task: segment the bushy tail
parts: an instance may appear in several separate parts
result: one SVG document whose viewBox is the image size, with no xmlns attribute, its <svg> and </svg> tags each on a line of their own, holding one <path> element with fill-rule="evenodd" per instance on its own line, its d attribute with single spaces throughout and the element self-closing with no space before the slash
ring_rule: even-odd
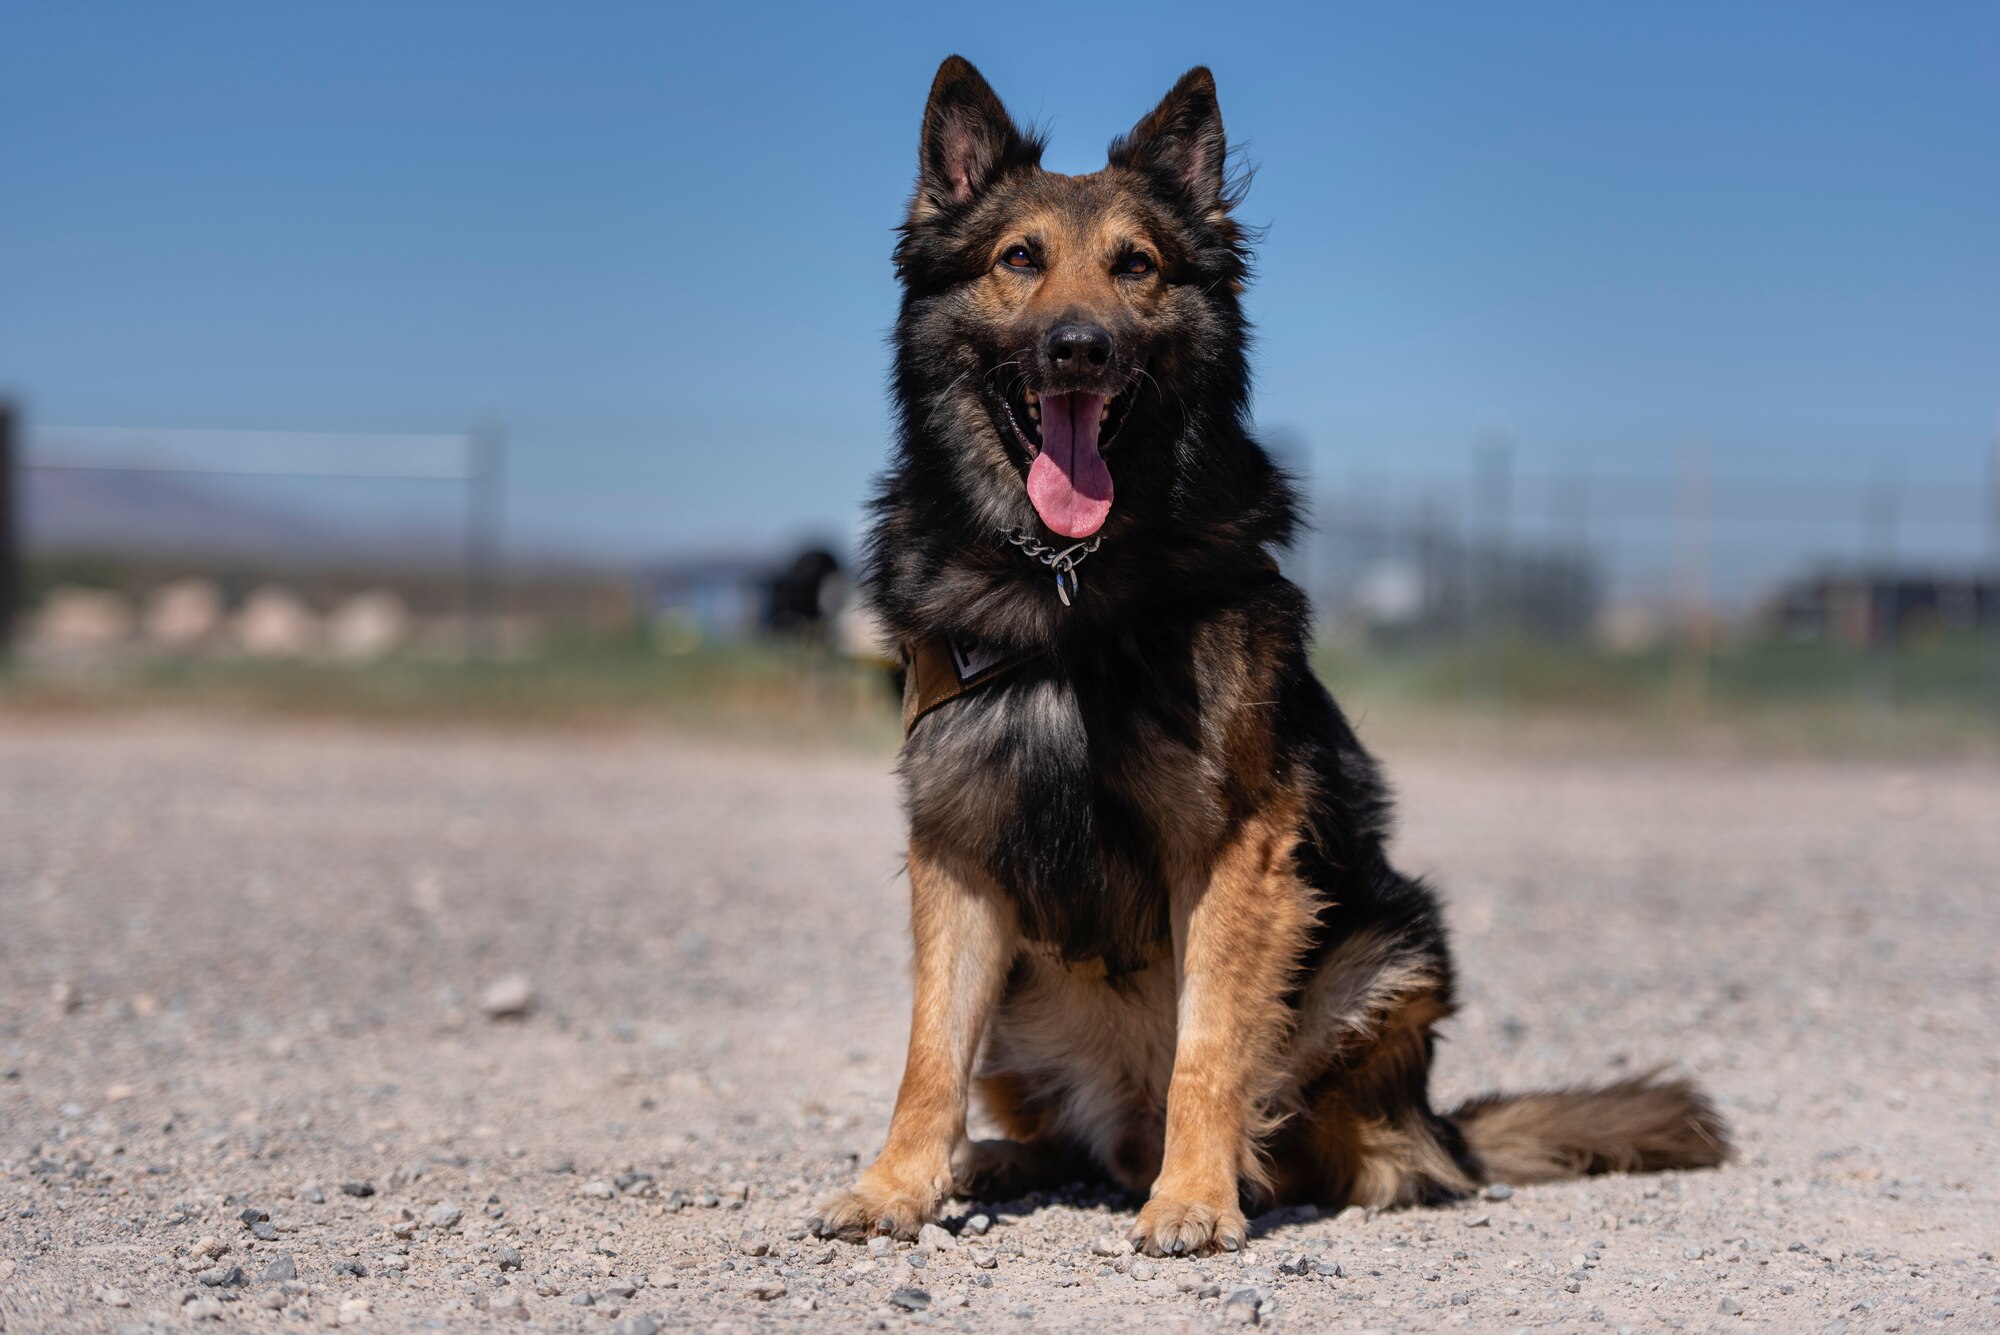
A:
<svg viewBox="0 0 2000 1335">
<path fill-rule="evenodd" d="M 1486 1180 L 1514 1184 L 1535 1183 L 1599 1173 L 1653 1171 L 1717 1166 L 1726 1161 L 1731 1151 L 1726 1125 L 1707 1098 L 1688 1080 L 1662 1078 L 1656 1070 L 1600 1087 L 1580 1087 L 1477 1098 L 1448 1115 L 1485 1171 Z"/>
</svg>

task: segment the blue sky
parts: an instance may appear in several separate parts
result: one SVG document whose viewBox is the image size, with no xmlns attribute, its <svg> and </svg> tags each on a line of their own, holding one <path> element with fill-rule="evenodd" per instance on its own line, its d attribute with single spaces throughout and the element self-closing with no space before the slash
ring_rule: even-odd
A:
<svg viewBox="0 0 2000 1335">
<path fill-rule="evenodd" d="M 1475 439 L 1505 431 L 1524 470 L 1662 474 L 1694 443 L 1726 474 L 1804 478 L 1897 476 L 1984 487 L 2000 405 L 2000 5 L 1154 5 L 1084 9 L 1055 27 L 1031 8 L 916 6 L 217 3 L 0 6 L 0 380 L 41 421 L 136 426 L 439 432 L 491 413 L 510 424 L 512 527 L 530 541 L 620 555 L 756 545 L 814 529 L 844 535 L 885 446 L 883 333 L 894 311 L 889 235 L 908 193 L 923 97 L 938 59 L 959 50 L 980 65 L 1016 113 L 1052 127 L 1051 168 L 1082 171 L 1192 63 L 1215 68 L 1227 127 L 1260 169 L 1244 214 L 1269 228 L 1254 292 L 1260 421 L 1295 432 L 1325 483 L 1360 473 L 1461 475 Z"/>
</svg>

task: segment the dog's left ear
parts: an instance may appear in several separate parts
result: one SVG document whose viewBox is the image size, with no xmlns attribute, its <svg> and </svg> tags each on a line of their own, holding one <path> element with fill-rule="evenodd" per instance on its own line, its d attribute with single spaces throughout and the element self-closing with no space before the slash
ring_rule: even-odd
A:
<svg viewBox="0 0 2000 1335">
<path fill-rule="evenodd" d="M 1141 170 L 1176 191 L 1196 214 L 1218 218 L 1227 213 L 1231 202 L 1226 183 L 1225 162 L 1227 150 L 1213 76 L 1207 68 L 1197 66 L 1183 75 L 1158 106 L 1109 147 L 1109 164 Z"/>
</svg>

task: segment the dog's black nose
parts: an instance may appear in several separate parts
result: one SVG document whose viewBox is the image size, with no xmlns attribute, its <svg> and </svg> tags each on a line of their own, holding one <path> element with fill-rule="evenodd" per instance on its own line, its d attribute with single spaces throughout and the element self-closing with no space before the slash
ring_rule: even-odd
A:
<svg viewBox="0 0 2000 1335">
<path fill-rule="evenodd" d="M 1089 323 L 1067 323 L 1055 327 L 1047 337 L 1046 350 L 1056 370 L 1073 370 L 1103 368 L 1110 359 L 1113 344 L 1110 335 L 1102 326 Z"/>
</svg>

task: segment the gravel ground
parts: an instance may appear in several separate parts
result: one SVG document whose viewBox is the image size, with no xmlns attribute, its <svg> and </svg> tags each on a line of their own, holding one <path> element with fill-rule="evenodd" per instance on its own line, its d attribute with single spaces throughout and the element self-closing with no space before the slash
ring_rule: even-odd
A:
<svg viewBox="0 0 2000 1335">
<path fill-rule="evenodd" d="M 1099 1195 L 967 1204 L 919 1248 L 823 1244 L 802 1232 L 813 1198 L 879 1146 L 900 1064 L 907 991 L 898 812 L 882 756 L 746 750 L 664 736 L 387 732 L 204 720 L 0 721 L 0 1326 L 9 1332 L 247 1326 L 570 1330 L 1087 1329 L 1759 1328 L 1870 1331 L 2000 1328 L 2000 1043 L 2000 770 L 1967 766 L 1921 768 L 1385 748 L 1404 797 L 1401 861 L 1445 885 L 1467 1002 L 1438 1063 L 1442 1097 L 1677 1061 L 1708 1084 L 1739 1131 L 1740 1161 L 1720 1172 L 1565 1183 L 1436 1210 L 1263 1218 L 1247 1255 L 1191 1263 L 1136 1260 L 1116 1245 L 1135 1203 Z"/>
</svg>

